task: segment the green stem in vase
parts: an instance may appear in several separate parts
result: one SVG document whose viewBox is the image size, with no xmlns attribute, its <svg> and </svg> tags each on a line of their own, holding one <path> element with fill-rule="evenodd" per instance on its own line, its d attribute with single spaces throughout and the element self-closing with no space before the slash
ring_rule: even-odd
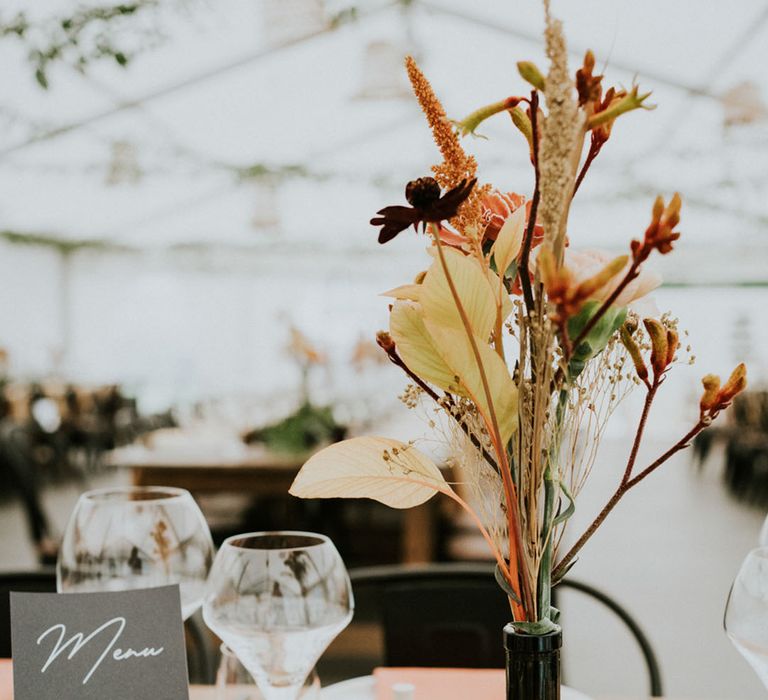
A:
<svg viewBox="0 0 768 700">
<path fill-rule="evenodd" d="M 560 436 L 562 432 L 565 413 L 568 397 L 567 391 L 562 390 L 559 395 L 556 412 L 555 443 L 550 449 L 547 465 L 543 475 L 544 505 L 542 533 L 542 555 L 538 578 L 538 620 L 551 619 L 551 597 L 553 553 L 553 537 L 556 518 L 554 512 L 555 495 L 558 488 L 557 483 L 553 477 L 552 460 L 557 460 L 560 447 Z"/>
</svg>

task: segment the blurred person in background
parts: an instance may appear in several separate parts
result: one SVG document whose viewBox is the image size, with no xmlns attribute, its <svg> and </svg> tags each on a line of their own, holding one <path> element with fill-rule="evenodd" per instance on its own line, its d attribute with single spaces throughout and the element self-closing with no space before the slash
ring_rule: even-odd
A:
<svg viewBox="0 0 768 700">
<path fill-rule="evenodd" d="M 33 453 L 33 435 L 37 429 L 31 411 L 31 396 L 27 388 L 10 385 L 3 386 L 0 392 L 0 473 L 12 492 L 19 497 L 25 512 L 29 531 L 41 563 L 51 564 L 55 561 L 57 549 L 55 541 L 51 534 L 51 529 L 40 499 L 40 486 L 39 475 Z"/>
</svg>

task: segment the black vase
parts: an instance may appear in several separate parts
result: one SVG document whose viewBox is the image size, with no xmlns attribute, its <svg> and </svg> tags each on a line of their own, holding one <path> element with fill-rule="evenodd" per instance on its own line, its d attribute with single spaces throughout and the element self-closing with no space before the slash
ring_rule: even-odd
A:
<svg viewBox="0 0 768 700">
<path fill-rule="evenodd" d="M 560 700 L 560 649 L 562 645 L 562 633 L 557 631 L 541 636 L 522 634 L 515 631 L 512 624 L 504 626 L 504 642 L 506 654 L 506 700 Z"/>
</svg>

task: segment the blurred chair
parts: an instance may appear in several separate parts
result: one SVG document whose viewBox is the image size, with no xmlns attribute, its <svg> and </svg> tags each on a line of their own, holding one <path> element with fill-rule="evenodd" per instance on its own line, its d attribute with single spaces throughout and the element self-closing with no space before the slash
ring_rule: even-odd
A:
<svg viewBox="0 0 768 700">
<path fill-rule="evenodd" d="M 12 658 L 11 640 L 10 591 L 34 593 L 56 593 L 56 577 L 55 570 L 51 568 L 36 571 L 0 573 L 0 658 Z M 195 615 L 185 623 L 185 634 L 189 677 L 191 683 L 213 683 L 214 669 L 211 646 L 208 642 L 206 631 Z"/>
<path fill-rule="evenodd" d="M 10 602 L 9 595 L 10 591 L 47 593 L 56 592 L 56 577 L 54 569 L 44 569 L 39 571 L 29 572 L 14 572 L 0 574 L 0 658 L 11 658 Z"/>
<path fill-rule="evenodd" d="M 723 445 L 725 461 L 722 479 L 730 493 L 742 502 L 764 509 L 768 507 L 768 390 L 749 390 L 736 397 L 724 426 L 717 426 L 698 435 L 694 442 L 694 452 L 701 468 L 716 445 Z"/>
<path fill-rule="evenodd" d="M 36 547 L 41 564 L 51 564 L 50 558 L 55 556 L 56 545 L 53 539 L 47 515 L 42 504 L 38 466 L 35 461 L 31 442 L 26 428 L 15 420 L 7 408 L 8 402 L 0 396 L 0 477 L 11 493 L 17 495 L 23 507 L 28 525 L 29 533 Z"/>
<path fill-rule="evenodd" d="M 387 666 L 486 668 L 503 668 L 505 663 L 502 635 L 502 626 L 511 617 L 508 600 L 494 579 L 493 567 L 485 564 L 433 564 L 419 567 L 389 566 L 352 569 L 350 574 L 357 605 L 370 615 L 372 606 L 383 627 L 384 641 L 384 662 Z M 592 586 L 574 580 L 563 580 L 557 588 L 571 588 L 591 597 L 614 612 L 627 627 L 639 646 L 647 669 L 651 697 L 662 697 L 662 683 L 658 662 L 649 641 L 631 615 L 615 601 Z"/>
</svg>

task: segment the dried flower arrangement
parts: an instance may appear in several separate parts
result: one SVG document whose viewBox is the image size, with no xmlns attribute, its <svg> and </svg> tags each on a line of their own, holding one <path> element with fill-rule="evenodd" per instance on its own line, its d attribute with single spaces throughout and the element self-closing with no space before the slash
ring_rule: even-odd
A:
<svg viewBox="0 0 768 700">
<path fill-rule="evenodd" d="M 516 631 L 543 635 L 557 629 L 558 612 L 551 604 L 551 588 L 565 575 L 581 548 L 628 491 L 691 442 L 746 387 L 746 368 L 740 364 L 723 386 L 715 375 L 705 375 L 697 422 L 672 446 L 644 468 L 636 464 L 652 405 L 669 372 L 683 353 L 674 318 L 640 318 L 630 306 L 660 284 L 660 278 L 644 268 L 652 254 L 668 255 L 677 241 L 681 199 L 676 193 L 668 203 L 657 197 L 645 235 L 631 241 L 628 254 L 613 259 L 601 252 L 572 250 L 567 237 L 569 207 L 591 165 L 609 139 L 616 120 L 630 111 L 649 108 L 639 89 L 604 89 L 590 51 L 572 79 L 561 23 L 551 17 L 546 1 L 545 46 L 550 65 L 546 77 L 529 61 L 518 64 L 519 73 L 532 87 L 529 95 L 508 98 L 477 110 L 457 124 L 449 121 L 429 83 L 411 57 L 406 62 L 409 78 L 443 158 L 431 176 L 409 182 L 405 193 L 409 206 L 388 206 L 370 222 L 380 227 L 379 240 L 383 244 L 411 226 L 429 235 L 432 264 L 411 283 L 391 290 L 390 329 L 377 335 L 378 344 L 411 381 L 403 399 L 411 407 L 426 397 L 449 418 L 472 499 L 461 497 L 445 479 L 438 466 L 413 445 L 378 437 L 357 437 L 331 446 L 314 455 L 298 474 L 290 493 L 302 497 L 369 497 L 397 508 L 415 507 L 439 492 L 459 503 L 477 524 L 497 563 L 497 579 L 509 597 Z M 567 552 L 559 552 L 563 532 L 593 463 L 604 427 L 615 406 L 636 386 L 646 393 L 635 436 L 617 489 L 598 516 Z M 459 139 L 496 114 L 507 114 L 526 140 L 536 182 L 531 199 L 477 183 L 477 161 L 464 150 Z M 504 342 L 510 338 L 516 346 L 513 361 Z"/>
</svg>

